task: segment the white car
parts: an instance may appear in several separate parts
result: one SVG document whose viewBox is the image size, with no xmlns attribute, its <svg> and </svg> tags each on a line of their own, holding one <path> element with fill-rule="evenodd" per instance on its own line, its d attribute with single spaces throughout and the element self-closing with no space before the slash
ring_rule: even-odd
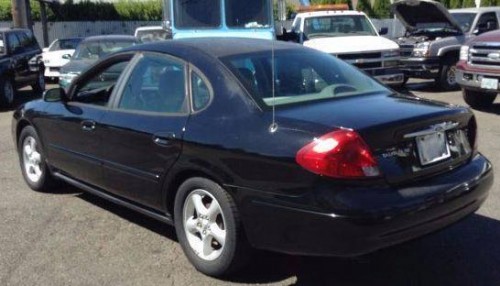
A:
<svg viewBox="0 0 500 286">
<path fill-rule="evenodd" d="M 83 38 L 66 38 L 64 39 L 57 39 L 51 43 L 49 47 L 43 49 L 42 58 L 44 63 L 45 69 L 45 77 L 52 78 L 60 78 L 60 71 L 61 67 L 68 63 L 75 50 L 76 46 L 81 42 Z"/>
<path fill-rule="evenodd" d="M 135 30 L 134 36 L 144 43 L 148 42 L 159 41 L 165 40 L 172 39 L 172 35 L 170 31 L 169 30 L 165 30 L 162 26 L 143 26 L 145 27 L 140 27 Z"/>
</svg>

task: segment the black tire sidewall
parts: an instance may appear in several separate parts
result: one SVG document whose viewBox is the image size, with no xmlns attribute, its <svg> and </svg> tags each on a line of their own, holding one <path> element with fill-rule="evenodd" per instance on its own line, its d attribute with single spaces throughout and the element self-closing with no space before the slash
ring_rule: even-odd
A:
<svg viewBox="0 0 500 286">
<path fill-rule="evenodd" d="M 15 94 L 16 92 L 15 87 L 11 79 L 9 78 L 1 78 L 0 81 L 0 105 L 3 107 L 11 107 L 15 99 Z M 7 97 L 5 95 L 5 86 L 6 84 L 10 84 L 12 89 L 12 97 L 11 101 L 8 101 Z"/>
<path fill-rule="evenodd" d="M 483 109 L 488 107 L 491 106 L 495 99 L 496 99 L 497 95 L 496 93 L 483 93 L 479 91 L 476 91 L 464 89 L 462 91 L 464 101 L 471 107 L 475 109 Z"/>
<path fill-rule="evenodd" d="M 38 135 L 35 129 L 31 126 L 26 126 L 21 132 L 18 141 L 18 152 L 20 165 L 23 177 L 25 181 L 32 190 L 39 191 L 44 191 L 47 189 L 50 182 L 50 176 L 48 167 L 45 161 L 45 155 L 43 151 L 42 144 Z M 29 136 L 34 138 L 37 144 L 37 150 L 41 156 L 41 162 L 42 174 L 40 180 L 37 182 L 32 182 L 28 177 L 24 166 L 23 155 L 23 146 L 25 139 Z"/>
<path fill-rule="evenodd" d="M 228 193 L 224 189 L 214 182 L 205 178 L 195 177 L 187 180 L 180 186 L 175 198 L 174 213 L 174 217 L 175 227 L 178 239 L 183 249 L 185 254 L 191 263 L 201 272 L 211 276 L 222 276 L 228 274 L 233 266 L 237 251 L 238 243 L 243 243 L 239 239 L 239 217 L 234 202 Z M 207 261 L 200 258 L 192 249 L 188 241 L 184 230 L 183 219 L 183 210 L 185 201 L 189 194 L 196 189 L 202 189 L 210 193 L 218 202 L 224 214 L 226 233 L 226 240 L 223 251 L 219 257 L 212 261 Z"/>
<path fill-rule="evenodd" d="M 36 82 L 32 86 L 33 91 L 40 93 L 44 91 L 46 83 L 44 78 L 44 82 L 43 87 L 41 81 L 40 83 L 40 78 L 43 77 L 44 77 L 44 68 L 40 67 L 40 71 L 38 72 Z"/>
<path fill-rule="evenodd" d="M 442 65 L 440 71 L 438 80 L 436 82 L 438 86 L 439 89 L 446 91 L 458 90 L 459 89 L 459 85 L 456 81 L 456 74 L 455 77 L 455 84 L 451 86 L 448 82 L 448 71 L 456 64 L 448 60 L 447 62 Z"/>
</svg>

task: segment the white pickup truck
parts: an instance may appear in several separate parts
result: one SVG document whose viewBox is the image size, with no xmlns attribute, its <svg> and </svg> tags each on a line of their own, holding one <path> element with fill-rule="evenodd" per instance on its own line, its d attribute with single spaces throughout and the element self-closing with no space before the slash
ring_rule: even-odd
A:
<svg viewBox="0 0 500 286">
<path fill-rule="evenodd" d="M 386 84 L 393 85 L 401 85 L 404 80 L 404 75 L 399 68 L 400 52 L 398 44 L 379 35 L 387 33 L 387 27 L 377 31 L 368 17 L 362 12 L 347 10 L 347 6 L 343 8 L 335 4 L 336 10 L 329 10 L 329 5 L 301 7 L 293 22 L 291 34 L 294 40 L 306 46 L 334 55 L 343 60 L 356 66 Z"/>
</svg>

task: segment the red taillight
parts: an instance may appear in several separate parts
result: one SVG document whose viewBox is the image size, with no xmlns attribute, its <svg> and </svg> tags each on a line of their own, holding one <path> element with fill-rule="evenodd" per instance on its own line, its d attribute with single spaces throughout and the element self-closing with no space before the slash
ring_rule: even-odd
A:
<svg viewBox="0 0 500 286">
<path fill-rule="evenodd" d="M 349 130 L 339 130 L 327 134 L 313 141 L 299 150 L 296 156 L 297 163 L 307 170 L 317 174 L 338 178 L 350 178 L 373 177 L 380 176 L 380 172 L 377 162 L 370 151 L 368 146 L 356 132 Z"/>
</svg>

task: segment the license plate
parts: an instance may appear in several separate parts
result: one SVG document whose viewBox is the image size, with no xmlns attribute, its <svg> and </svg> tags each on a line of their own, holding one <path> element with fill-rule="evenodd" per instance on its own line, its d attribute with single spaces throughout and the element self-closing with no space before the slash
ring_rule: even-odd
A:
<svg viewBox="0 0 500 286">
<path fill-rule="evenodd" d="M 416 137 L 417 146 L 420 160 L 421 164 L 425 166 L 445 159 L 450 157 L 450 152 L 445 132 L 436 132 L 431 134 L 422 136 Z"/>
<path fill-rule="evenodd" d="M 481 81 L 481 88 L 486 89 L 497 90 L 498 88 L 498 79 L 486 78 L 482 78 Z"/>
</svg>

